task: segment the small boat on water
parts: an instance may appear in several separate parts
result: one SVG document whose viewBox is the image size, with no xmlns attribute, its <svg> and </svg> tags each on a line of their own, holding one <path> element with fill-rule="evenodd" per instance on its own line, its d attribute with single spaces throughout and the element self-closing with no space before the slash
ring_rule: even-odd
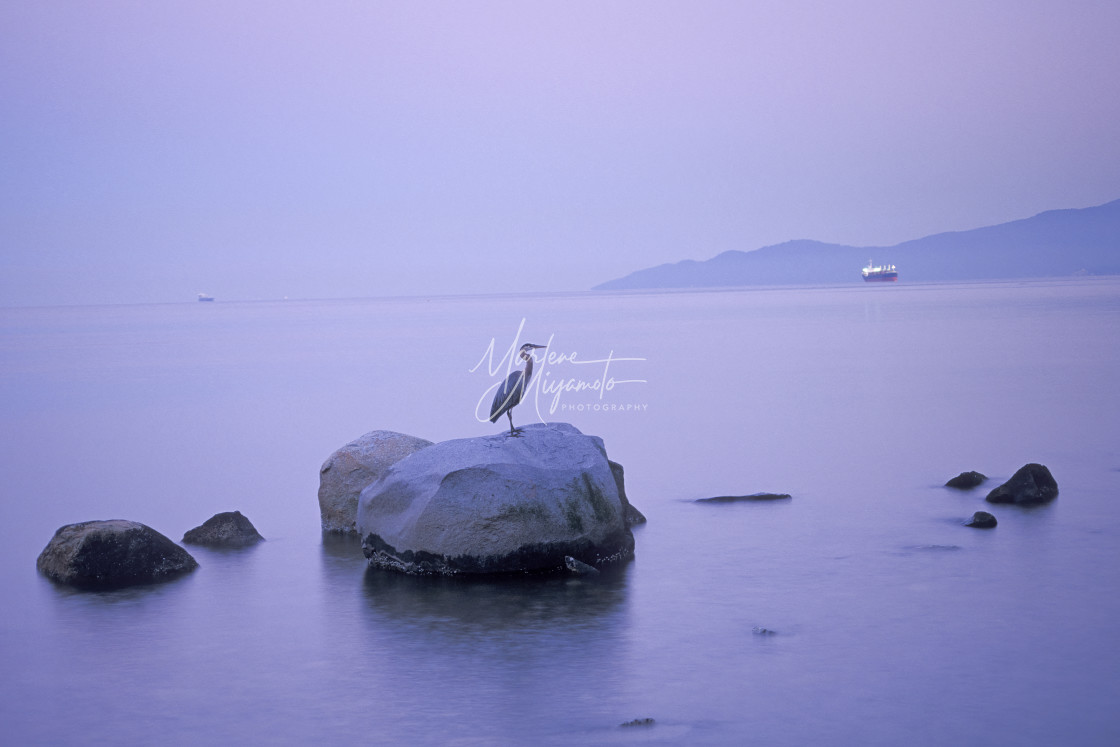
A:
<svg viewBox="0 0 1120 747">
<path fill-rule="evenodd" d="M 204 293 L 198 293 L 198 302 L 212 302 L 215 300 L 214 297 Z"/>
<path fill-rule="evenodd" d="M 898 277 L 897 268 L 893 265 L 874 266 L 870 259 L 868 265 L 862 271 L 862 275 L 865 282 L 890 282 L 897 281 Z"/>
</svg>

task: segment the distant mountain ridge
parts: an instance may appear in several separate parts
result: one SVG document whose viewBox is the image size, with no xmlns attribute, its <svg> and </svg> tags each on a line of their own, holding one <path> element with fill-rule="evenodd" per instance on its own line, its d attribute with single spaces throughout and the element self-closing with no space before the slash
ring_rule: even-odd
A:
<svg viewBox="0 0 1120 747">
<path fill-rule="evenodd" d="M 728 250 L 706 261 L 686 260 L 639 270 L 626 276 L 597 285 L 593 290 L 862 283 L 860 271 L 870 258 L 877 264 L 889 263 L 898 266 L 900 281 L 933 282 L 1120 274 L 1120 199 L 1096 207 L 1047 211 L 1030 218 L 965 231 L 941 233 L 887 247 L 857 247 L 806 240 L 795 240 L 750 251 Z"/>
</svg>

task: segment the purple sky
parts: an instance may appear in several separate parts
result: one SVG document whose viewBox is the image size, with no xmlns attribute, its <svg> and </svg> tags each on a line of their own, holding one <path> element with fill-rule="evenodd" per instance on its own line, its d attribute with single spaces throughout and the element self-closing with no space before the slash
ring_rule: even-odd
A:
<svg viewBox="0 0 1120 747">
<path fill-rule="evenodd" d="M 607 2 L 189 2 L 5 0 L 0 12 L 0 305 L 190 301 L 203 290 L 223 300 L 579 290 L 643 267 L 801 238 L 876 246 L 1021 218 L 1052 208 L 1085 207 L 1120 198 L 1120 4 L 1111 0 L 876 2 Z"/>
</svg>

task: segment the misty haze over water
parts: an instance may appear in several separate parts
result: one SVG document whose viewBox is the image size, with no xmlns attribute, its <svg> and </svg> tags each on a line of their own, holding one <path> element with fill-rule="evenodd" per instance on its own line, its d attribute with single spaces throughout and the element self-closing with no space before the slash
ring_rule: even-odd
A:
<svg viewBox="0 0 1120 747">
<path fill-rule="evenodd" d="M 357 740 L 380 744 L 758 743 L 763 744 L 1115 744 L 1120 738 L 1115 622 L 1120 612 L 1120 278 L 681 292 L 0 309 L 0 489 L 3 501 L 0 721 L 13 744 L 274 743 Z M 498 359 L 514 342 L 543 341 L 565 359 L 540 369 L 539 383 L 614 377 L 615 387 L 540 395 L 516 408 L 515 422 L 563 420 L 604 439 L 609 456 L 625 466 L 628 496 L 650 521 L 636 528 L 636 560 L 598 579 L 424 579 L 368 572 L 356 542 L 321 537 L 316 496 L 319 466 L 336 448 L 372 429 L 391 429 L 434 440 L 491 434 L 505 428 L 475 418 L 476 404 L 496 378 L 483 360 L 491 343 Z M 201 568 L 168 584 L 107 593 L 75 593 L 37 575 L 34 559 L 60 525 L 93 519 L 141 520 L 175 540 L 215 513 L 237 509 L 249 517 L 268 541 L 239 553 L 190 547 Z M 1061 489 L 1053 504 L 1030 510 L 984 503 L 984 495 L 1028 461 L 1048 465 Z M 761 491 L 791 493 L 790 502 L 705 506 L 694 499 Z M 972 493 L 943 489 L 945 479 L 975 469 L 992 478 Z M 977 509 L 994 512 L 1000 526 L 980 531 L 960 525 Z M 619 726 L 646 717 L 653 726 Z"/>
</svg>

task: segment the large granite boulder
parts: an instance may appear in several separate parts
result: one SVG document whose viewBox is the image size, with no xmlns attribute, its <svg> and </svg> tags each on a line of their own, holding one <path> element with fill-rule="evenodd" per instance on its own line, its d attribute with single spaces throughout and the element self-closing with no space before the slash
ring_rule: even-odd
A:
<svg viewBox="0 0 1120 747">
<path fill-rule="evenodd" d="M 1058 485 L 1048 469 L 1041 464 L 1030 463 L 1019 469 L 1008 481 L 991 491 L 986 498 L 987 503 L 1010 503 L 1023 506 L 1035 505 L 1051 501 L 1058 496 Z"/>
<path fill-rule="evenodd" d="M 125 520 L 86 521 L 61 527 L 38 557 L 37 568 L 53 581 L 85 589 L 108 589 L 168 580 L 196 568 L 199 564 L 188 552 L 157 531 L 141 523 Z"/>
<path fill-rule="evenodd" d="M 336 533 L 356 533 L 356 521 L 359 496 L 362 490 L 381 476 L 388 467 L 415 451 L 432 445 L 431 441 L 387 430 L 377 430 L 368 433 L 338 449 L 323 464 L 320 471 L 320 485 L 318 493 L 322 531 Z"/>
<path fill-rule="evenodd" d="M 237 548 L 248 546 L 264 540 L 248 518 L 238 511 L 218 513 L 201 525 L 185 532 L 182 542 L 214 547 Z"/>
<path fill-rule="evenodd" d="M 362 491 L 357 522 L 364 552 L 371 566 L 409 573 L 445 575 L 532 572 L 564 572 L 571 564 L 566 557 L 597 568 L 633 558 L 634 539 L 626 521 L 626 510 L 600 438 L 586 435 L 567 423 L 525 425 L 517 437 L 507 434 L 447 441 L 417 451 L 388 468 L 379 480 Z"/>
</svg>

